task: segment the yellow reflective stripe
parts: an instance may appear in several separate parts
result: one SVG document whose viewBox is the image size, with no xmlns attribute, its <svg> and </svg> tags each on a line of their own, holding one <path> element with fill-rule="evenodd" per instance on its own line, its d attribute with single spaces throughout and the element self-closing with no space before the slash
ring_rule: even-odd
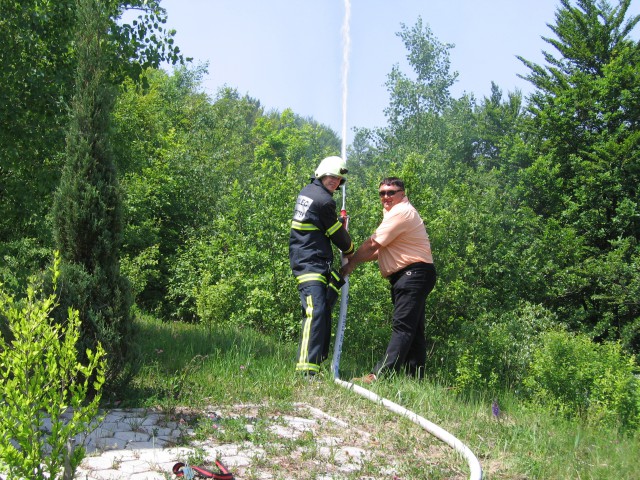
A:
<svg viewBox="0 0 640 480">
<path fill-rule="evenodd" d="M 297 277 L 296 278 L 298 284 L 300 284 L 306 282 L 315 281 L 319 281 L 325 284 L 327 283 L 326 277 L 322 274 L 316 273 L 307 273 L 309 274 L 304 274 Z"/>
<path fill-rule="evenodd" d="M 308 371 L 310 370 L 315 372 L 319 372 L 320 370 L 320 366 L 316 364 L 310 363 L 298 363 L 296 366 L 296 371 Z"/>
<path fill-rule="evenodd" d="M 342 253 L 346 255 L 350 255 L 354 250 L 355 248 L 353 242 L 352 242 L 350 246 L 347 250 L 343 251 Z"/>
<path fill-rule="evenodd" d="M 300 347 L 300 356 L 298 361 L 298 365 L 297 370 L 301 364 L 302 365 L 306 364 L 308 357 L 308 351 L 311 327 L 313 318 L 313 299 L 311 295 L 307 295 L 306 300 L 307 306 L 305 312 L 306 312 L 306 316 L 302 331 L 302 337 Z"/>
<path fill-rule="evenodd" d="M 332 288 L 336 293 L 340 293 L 340 289 L 337 288 L 337 286 L 331 283 L 330 282 L 329 287 Z"/>
<path fill-rule="evenodd" d="M 342 225 L 343 224 L 339 221 L 338 221 L 328 229 L 327 230 L 326 235 L 329 236 L 333 235 Z"/>
<path fill-rule="evenodd" d="M 292 220 L 291 224 L 291 228 L 296 230 L 307 231 L 314 231 L 319 230 L 319 228 L 312 224 L 308 223 L 303 223 Z"/>
</svg>

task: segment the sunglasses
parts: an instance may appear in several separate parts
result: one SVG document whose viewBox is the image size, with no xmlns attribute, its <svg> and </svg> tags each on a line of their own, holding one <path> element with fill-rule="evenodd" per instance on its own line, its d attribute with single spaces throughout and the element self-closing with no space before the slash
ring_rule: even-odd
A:
<svg viewBox="0 0 640 480">
<path fill-rule="evenodd" d="M 387 190 L 385 191 L 379 191 L 379 195 L 381 198 L 389 196 L 387 197 L 389 197 L 393 196 L 401 190 Z"/>
</svg>

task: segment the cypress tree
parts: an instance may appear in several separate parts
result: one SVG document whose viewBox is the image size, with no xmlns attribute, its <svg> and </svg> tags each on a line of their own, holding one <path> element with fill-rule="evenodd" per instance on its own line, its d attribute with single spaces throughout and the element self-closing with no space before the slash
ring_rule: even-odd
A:
<svg viewBox="0 0 640 480">
<path fill-rule="evenodd" d="M 110 80 L 104 47 L 108 30 L 108 15 L 101 0 L 77 0 L 77 70 L 74 96 L 70 108 L 70 118 L 66 141 L 65 163 L 53 207 L 53 227 L 56 246 L 61 256 L 60 293 L 61 317 L 70 306 L 79 310 L 82 323 L 79 351 L 82 355 L 88 347 L 94 350 L 97 343 L 101 343 L 108 356 L 107 384 L 113 385 L 126 379 L 122 376 L 130 362 L 130 341 L 132 325 L 130 316 L 131 296 L 128 282 L 119 272 L 119 254 L 122 232 L 121 200 L 115 165 L 109 145 L 110 114 L 114 100 L 114 86 Z"/>
</svg>

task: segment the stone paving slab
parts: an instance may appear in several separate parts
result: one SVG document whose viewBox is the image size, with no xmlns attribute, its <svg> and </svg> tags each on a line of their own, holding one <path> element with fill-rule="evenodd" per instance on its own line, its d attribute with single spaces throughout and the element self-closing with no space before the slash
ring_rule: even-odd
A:
<svg viewBox="0 0 640 480">
<path fill-rule="evenodd" d="M 268 445 L 255 445 L 248 441 L 237 443 L 221 443 L 213 439 L 197 441 L 188 423 L 151 410 L 139 409 L 116 409 L 103 412 L 104 417 L 94 430 L 77 438 L 76 443 L 84 443 L 87 454 L 76 474 L 78 480 L 158 480 L 175 479 L 171 469 L 176 462 L 188 463 L 189 458 L 203 458 L 211 466 L 217 458 L 234 474 L 236 480 L 278 480 L 297 477 L 290 475 L 307 465 L 314 471 L 323 469 L 323 462 L 330 466 L 330 472 L 314 473 L 313 478 L 320 480 L 335 480 L 344 478 L 347 473 L 357 472 L 372 454 L 360 445 L 353 444 L 352 439 L 367 440 L 368 433 L 351 430 L 347 423 L 305 404 L 298 404 L 294 415 L 276 415 L 264 430 L 275 443 Z M 255 414 L 243 411 L 252 406 L 234 406 L 234 413 L 227 413 L 228 418 L 239 418 L 246 423 L 245 428 L 248 434 L 254 433 L 258 405 Z M 225 428 L 225 420 L 217 412 L 209 414 L 214 428 Z M 301 442 L 302 446 L 292 445 L 297 439 L 311 437 L 311 444 Z M 385 469 L 379 478 L 389 479 L 392 469 Z M 363 475 L 360 479 L 375 479 Z M 6 480 L 1 474 L 0 480 Z"/>
</svg>

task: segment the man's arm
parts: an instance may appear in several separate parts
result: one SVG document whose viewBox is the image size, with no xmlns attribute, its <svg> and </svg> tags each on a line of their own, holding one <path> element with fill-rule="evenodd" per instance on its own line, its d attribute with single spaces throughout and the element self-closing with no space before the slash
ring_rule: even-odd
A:
<svg viewBox="0 0 640 480">
<path fill-rule="evenodd" d="M 355 268 L 358 264 L 371 261 L 377 260 L 378 256 L 378 250 L 382 246 L 370 237 L 366 240 L 365 240 L 352 256 L 348 257 L 348 262 L 342 268 L 340 272 L 343 276 L 349 275 Z"/>
</svg>

